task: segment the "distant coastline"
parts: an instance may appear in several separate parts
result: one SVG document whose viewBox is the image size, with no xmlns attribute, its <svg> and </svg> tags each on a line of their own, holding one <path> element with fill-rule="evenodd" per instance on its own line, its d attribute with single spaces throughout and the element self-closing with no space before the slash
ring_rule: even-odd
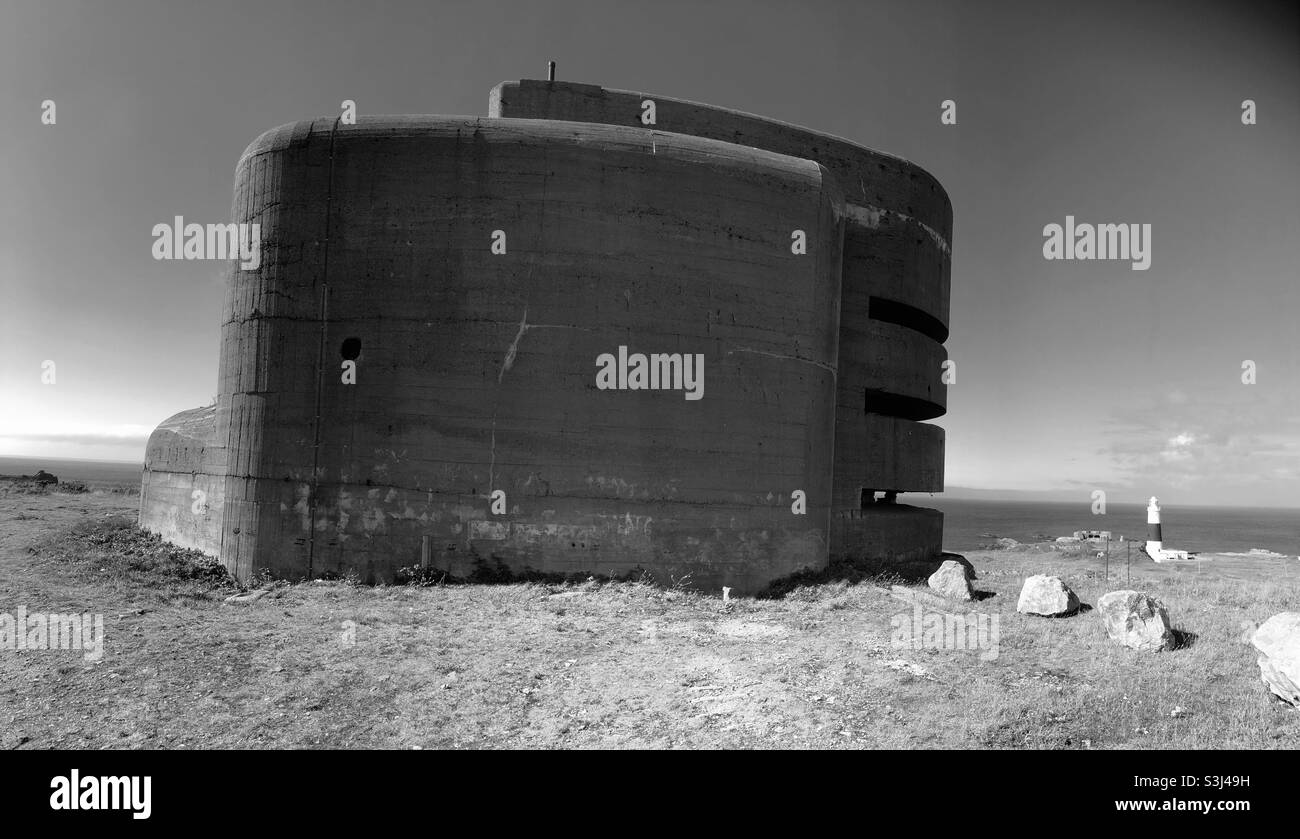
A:
<svg viewBox="0 0 1300 839">
<path fill-rule="evenodd" d="M 48 458 L 21 456 L 0 456 L 0 476 L 31 475 L 42 469 L 56 476 L 61 481 L 80 481 L 93 488 L 122 487 L 140 487 L 143 462 L 93 460 L 89 459 Z"/>
<path fill-rule="evenodd" d="M 45 462 L 58 463 L 94 463 L 127 465 L 142 469 L 143 461 L 84 458 L 47 457 L 16 455 L 0 455 L 0 464 L 9 461 Z"/>
<path fill-rule="evenodd" d="M 1077 530 L 1108 530 L 1132 540 L 1145 541 L 1146 509 L 1144 504 L 1108 503 L 1106 515 L 1093 515 L 1088 500 L 1069 502 L 983 500 L 951 498 L 935 495 L 920 502 L 945 512 L 944 548 L 951 551 L 975 550 L 1001 536 L 1023 542 L 1033 542 L 1070 534 Z M 1165 504 L 1163 513 L 1165 546 L 1190 551 L 1246 554 L 1253 550 L 1266 550 L 1292 557 L 1300 555 L 1300 510 L 1283 508 L 1221 507 Z"/>
<path fill-rule="evenodd" d="M 1077 530 L 1108 530 L 1135 540 L 1144 540 L 1146 530 L 1145 505 L 1140 503 L 1109 503 L 1106 516 L 1092 515 L 1088 496 L 1073 501 L 964 497 L 961 487 L 953 494 L 906 494 L 898 500 L 939 509 L 945 513 L 944 548 L 955 552 L 975 550 L 1001 536 L 1028 543 L 1070 534 Z M 1165 541 L 1172 547 L 1192 551 L 1247 554 L 1252 551 L 1266 550 L 1292 557 L 1300 555 L 1300 509 L 1187 505 L 1165 502 Z M 91 486 L 140 486 L 142 462 L 15 456 L 0 456 L 0 475 L 33 474 L 41 468 L 65 480 L 83 481 Z"/>
</svg>

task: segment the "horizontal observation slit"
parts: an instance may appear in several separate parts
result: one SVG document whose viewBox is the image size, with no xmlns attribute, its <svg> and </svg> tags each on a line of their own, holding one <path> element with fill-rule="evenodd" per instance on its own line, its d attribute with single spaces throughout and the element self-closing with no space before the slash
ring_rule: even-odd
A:
<svg viewBox="0 0 1300 839">
<path fill-rule="evenodd" d="M 890 323 L 914 330 L 940 343 L 944 343 L 948 336 L 948 329 L 940 320 L 922 310 L 909 305 L 871 295 L 868 305 L 868 318 Z"/>
<path fill-rule="evenodd" d="M 875 389 L 865 389 L 864 409 L 866 413 L 884 415 L 916 421 L 922 421 L 942 416 L 945 412 L 944 408 L 932 402 L 918 398 L 895 394 Z"/>
</svg>

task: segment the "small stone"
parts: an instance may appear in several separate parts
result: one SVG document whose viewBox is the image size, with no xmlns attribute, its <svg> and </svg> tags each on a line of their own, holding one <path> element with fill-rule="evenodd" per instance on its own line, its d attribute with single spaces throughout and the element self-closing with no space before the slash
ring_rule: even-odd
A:
<svg viewBox="0 0 1300 839">
<path fill-rule="evenodd" d="M 224 599 L 224 603 L 245 604 L 255 602 L 270 593 L 267 589 L 260 589 L 244 593 L 232 595 Z"/>
<path fill-rule="evenodd" d="M 1046 575 L 1035 575 L 1026 579 L 1021 592 L 1017 607 L 1017 612 L 1045 616 L 1059 616 L 1072 614 L 1079 609 L 1080 603 L 1074 592 L 1058 577 Z"/>
<path fill-rule="evenodd" d="M 953 560 L 947 560 L 928 578 L 928 583 L 931 588 L 943 596 L 952 599 L 969 601 L 973 599 L 973 591 L 970 581 L 969 571 L 963 564 Z"/>
<path fill-rule="evenodd" d="M 1133 590 L 1122 590 L 1108 593 L 1100 598 L 1097 606 L 1110 638 L 1136 650 L 1145 651 L 1158 651 L 1171 648 L 1174 642 L 1174 636 L 1169 620 L 1166 607 L 1157 599 Z"/>
</svg>

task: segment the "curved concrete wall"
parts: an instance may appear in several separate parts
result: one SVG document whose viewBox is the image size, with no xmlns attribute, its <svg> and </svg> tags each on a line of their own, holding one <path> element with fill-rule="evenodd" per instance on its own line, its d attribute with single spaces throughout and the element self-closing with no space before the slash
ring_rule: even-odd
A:
<svg viewBox="0 0 1300 839">
<path fill-rule="evenodd" d="M 935 240 L 905 218 L 886 210 L 871 213 L 853 212 L 846 234 L 844 260 L 843 310 L 849 323 L 865 318 L 882 319 L 872 308 L 871 300 L 891 302 L 915 311 L 912 316 L 929 322 L 911 325 L 941 343 L 947 340 L 948 332 L 950 290 L 949 286 L 950 260 L 947 250 L 939 247 Z"/>
<path fill-rule="evenodd" d="M 616 90 L 576 83 L 525 80 L 503 82 L 490 91 L 489 117 L 555 119 L 645 128 L 643 102 L 655 102 L 655 129 L 724 141 L 818 161 L 842 182 L 845 200 L 854 206 L 889 210 L 917 221 L 917 230 L 929 229 L 945 251 L 951 239 L 952 213 L 949 199 L 937 180 L 919 167 L 903 159 L 837 137 L 752 114 L 648 93 Z"/>
<path fill-rule="evenodd" d="M 903 563 L 937 559 L 942 553 L 943 514 L 937 510 L 900 504 L 877 503 L 856 509 L 837 510 L 832 521 L 832 540 L 842 557 L 855 558 L 886 559 Z"/>
<path fill-rule="evenodd" d="M 871 417 L 917 421 L 942 416 L 947 406 L 940 364 L 947 358 L 941 345 L 948 335 L 952 210 L 947 194 L 931 175 L 907 161 L 838 138 L 755 115 L 647 93 L 613 90 L 591 85 L 525 80 L 501 83 L 490 93 L 490 116 L 570 120 L 645 127 L 649 102 L 654 104 L 654 129 L 712 138 L 817 160 L 841 183 L 848 216 L 843 264 L 837 400 L 840 406 L 836 435 L 835 514 L 850 527 L 867 527 L 860 514 L 861 491 L 941 491 L 944 435 L 894 423 L 873 421 Z M 918 542 L 934 545 L 935 511 L 912 512 L 909 506 L 888 520 L 896 532 L 899 521 L 914 521 Z M 866 547 L 890 544 L 865 537 L 832 538 L 833 556 L 861 556 Z M 894 462 L 893 452 L 908 452 L 907 465 Z"/>
<path fill-rule="evenodd" d="M 214 556 L 220 556 L 221 527 L 224 509 L 225 456 L 216 436 L 216 407 L 206 407 L 181 412 L 167 419 L 156 428 L 148 440 L 142 484 L 140 522 L 178 546 L 200 550 Z"/>
<path fill-rule="evenodd" d="M 856 325 L 841 325 L 841 360 L 839 368 L 839 397 L 842 403 L 872 413 L 891 415 L 914 420 L 924 420 L 942 415 L 946 409 L 946 388 L 941 381 L 941 365 L 947 356 L 943 345 L 917 331 L 891 323 L 862 318 Z"/>
<path fill-rule="evenodd" d="M 697 585 L 753 590 L 777 576 L 824 564 L 828 554 L 843 204 L 836 183 L 814 162 L 708 140 L 605 126 L 464 118 L 365 118 L 352 127 L 325 120 L 277 128 L 252 143 L 237 167 L 234 221 L 262 224 L 261 269 L 233 272 L 223 333 L 220 407 L 214 432 L 229 454 L 220 555 L 241 577 L 263 567 L 289 577 L 353 571 L 375 580 L 421 562 L 465 575 L 477 560 L 542 571 L 617 573 L 646 568 L 665 582 L 688 575 Z M 704 364 L 702 399 L 687 399 L 685 390 L 598 390 L 597 358 L 627 352 L 700 355 Z M 356 384 L 341 384 L 342 347 L 359 340 Z M 490 514 L 492 491 L 506 492 L 506 514 Z M 795 489 L 807 495 L 806 515 L 791 512 Z M 806 235 L 806 254 L 792 253 L 793 229 Z M 491 250 L 496 230 L 505 231 L 505 254 Z"/>
<path fill-rule="evenodd" d="M 836 494 L 833 504 L 835 510 L 854 510 L 860 507 L 863 494 L 878 491 L 913 492 L 943 492 L 944 429 L 935 425 L 876 414 L 865 414 L 858 405 L 853 409 L 840 406 L 838 428 L 845 432 L 837 437 L 836 461 L 840 464 L 847 464 L 861 474 L 876 476 L 883 486 L 858 487 L 843 483 L 836 486 Z M 894 440 L 893 446 L 878 445 L 879 440 Z"/>
</svg>

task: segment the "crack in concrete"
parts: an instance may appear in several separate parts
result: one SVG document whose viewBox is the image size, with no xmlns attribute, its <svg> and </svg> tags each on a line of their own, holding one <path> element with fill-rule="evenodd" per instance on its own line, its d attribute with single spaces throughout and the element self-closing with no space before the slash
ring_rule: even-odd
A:
<svg viewBox="0 0 1300 839">
<path fill-rule="evenodd" d="M 505 373 L 512 368 L 516 358 L 519 344 L 524 335 L 531 329 L 553 328 L 566 329 L 584 329 L 576 326 L 540 324 L 527 324 L 527 307 L 525 307 L 516 335 L 508 348 L 501 368 L 498 375 L 498 384 L 502 383 Z M 498 400 L 493 409 L 490 445 L 489 480 L 488 484 L 489 498 L 494 486 L 496 450 L 495 430 L 499 408 L 499 391 Z M 530 278 L 532 272 L 530 267 Z"/>
<path fill-rule="evenodd" d="M 502 382 L 505 372 L 510 371 L 516 357 L 519 342 L 527 331 L 529 327 L 527 323 L 527 308 L 525 307 L 518 331 L 514 339 L 507 350 L 503 364 L 498 377 L 498 383 Z"/>
<path fill-rule="evenodd" d="M 759 350 L 748 348 L 736 348 L 738 349 L 728 351 L 726 355 L 731 355 L 737 353 L 747 353 L 756 354 L 779 359 L 791 360 L 815 366 L 831 372 L 833 376 L 837 375 L 837 369 L 832 365 L 810 359 Z"/>
<path fill-rule="evenodd" d="M 595 331 L 590 328 L 573 325 L 557 324 L 530 324 L 526 322 L 527 311 L 525 307 L 524 315 L 519 325 L 519 329 L 514 339 L 508 348 L 498 378 L 498 383 L 502 382 L 505 373 L 511 370 L 515 361 L 520 340 L 528 331 L 536 329 L 567 329 L 581 331 Z"/>
<path fill-rule="evenodd" d="M 493 490 L 494 470 L 496 455 L 495 427 L 496 425 L 496 412 L 494 408 L 491 432 L 491 444 L 489 471 L 489 476 L 488 493 L 486 497 L 490 498 Z"/>
</svg>

